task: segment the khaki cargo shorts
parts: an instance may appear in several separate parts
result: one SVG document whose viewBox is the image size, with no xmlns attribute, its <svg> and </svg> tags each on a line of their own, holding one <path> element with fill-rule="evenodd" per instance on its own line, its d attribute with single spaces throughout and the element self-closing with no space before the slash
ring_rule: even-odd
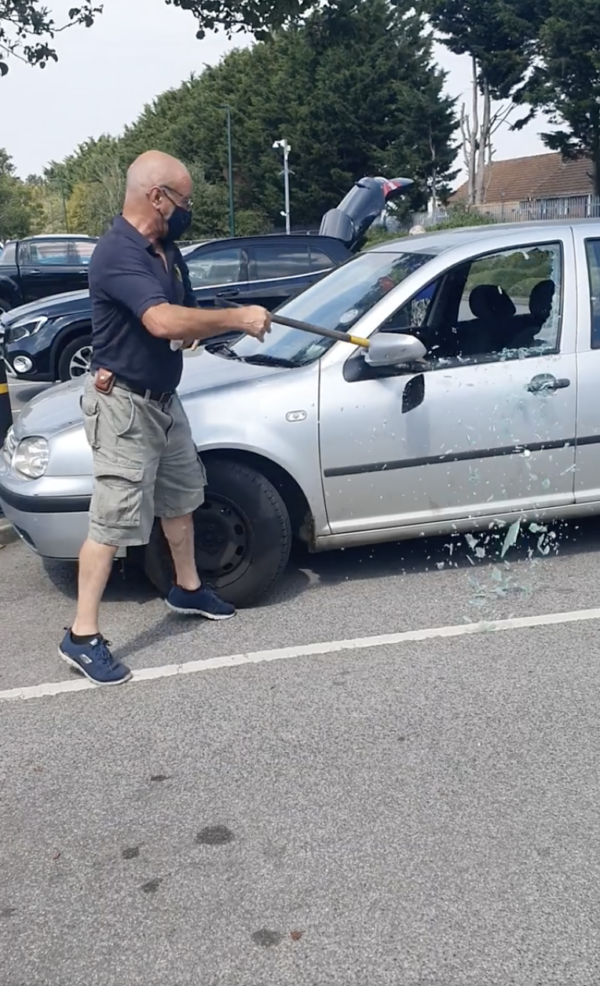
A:
<svg viewBox="0 0 600 986">
<path fill-rule="evenodd" d="M 116 385 L 108 395 L 97 392 L 90 374 L 86 380 L 80 403 L 83 414 L 85 433 L 93 455 L 94 485 L 90 508 L 89 538 L 95 542 L 120 548 L 142 545 L 148 542 L 155 518 L 172 518 L 191 514 L 203 503 L 206 474 L 195 447 L 188 418 L 176 394 L 166 406 L 147 400 Z"/>
</svg>

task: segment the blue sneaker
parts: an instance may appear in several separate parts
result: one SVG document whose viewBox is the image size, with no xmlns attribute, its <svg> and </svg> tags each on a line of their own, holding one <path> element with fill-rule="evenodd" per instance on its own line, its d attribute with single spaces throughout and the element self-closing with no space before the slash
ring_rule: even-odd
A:
<svg viewBox="0 0 600 986">
<path fill-rule="evenodd" d="M 68 664 L 79 671 L 92 682 L 98 685 L 116 685 L 128 681 L 132 676 L 130 669 L 120 662 L 115 661 L 109 649 L 108 642 L 100 635 L 88 643 L 80 644 L 73 641 L 70 630 L 68 630 L 59 648 L 59 655 Z"/>
<path fill-rule="evenodd" d="M 212 588 L 203 585 L 194 592 L 185 590 L 178 586 L 173 587 L 166 600 L 166 604 L 170 610 L 182 615 L 198 615 L 210 620 L 224 620 L 235 616 L 236 611 L 233 605 L 224 601 L 216 594 Z"/>
</svg>

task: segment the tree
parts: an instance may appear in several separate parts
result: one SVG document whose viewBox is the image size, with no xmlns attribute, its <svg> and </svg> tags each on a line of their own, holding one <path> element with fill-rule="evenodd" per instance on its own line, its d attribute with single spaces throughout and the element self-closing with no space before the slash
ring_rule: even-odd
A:
<svg viewBox="0 0 600 986">
<path fill-rule="evenodd" d="M 207 32 L 212 31 L 220 27 L 225 29 L 229 34 L 249 30 L 255 37 L 264 39 L 270 32 L 293 23 L 299 23 L 316 8 L 327 9 L 335 9 L 339 4 L 339 0 L 219 0 L 218 0 L 164 0 L 168 4 L 190 11 L 196 17 L 198 24 L 197 38 L 204 38 Z"/>
<path fill-rule="evenodd" d="M 30 64 L 44 68 L 50 60 L 57 61 L 58 57 L 53 44 L 55 36 L 70 27 L 77 25 L 92 26 L 95 18 L 103 9 L 93 6 L 93 0 L 80 0 L 80 6 L 70 9 L 66 22 L 57 25 L 48 9 L 42 6 L 42 0 L 0 0 L 0 76 L 7 75 L 9 58 L 15 57 Z"/>
<path fill-rule="evenodd" d="M 93 26 L 96 17 L 102 13 L 103 6 L 93 6 L 93 0 L 76 0 L 80 5 L 70 9 L 66 21 L 57 25 L 50 11 L 42 5 L 43 0 L 0 0 L 0 76 L 7 75 L 9 58 L 15 57 L 29 64 L 44 68 L 50 60 L 57 62 L 58 56 L 53 43 L 56 35 L 75 25 Z M 202 39 L 208 31 L 224 28 L 228 34 L 245 30 L 252 32 L 257 37 L 303 17 L 317 5 L 336 6 L 337 0 L 274 0 L 164 0 L 167 5 L 177 7 L 192 13 L 198 21 L 197 38 Z"/>
<path fill-rule="evenodd" d="M 416 179 L 420 205 L 428 187 L 441 187 L 450 177 L 456 153 L 451 140 L 457 127 L 453 100 L 443 95 L 445 75 L 433 64 L 430 39 L 408 0 L 391 4 L 384 0 L 342 0 L 314 13 L 302 24 L 294 24 L 248 49 L 233 51 L 216 66 L 159 97 L 124 134 L 122 145 L 128 160 L 151 145 L 202 165 L 208 184 L 223 187 L 227 180 L 227 141 L 225 105 L 232 110 L 236 208 L 264 214 L 273 225 L 280 225 L 283 202 L 282 159 L 272 146 L 274 140 L 287 136 L 292 146 L 292 221 L 301 228 L 317 226 L 325 210 L 336 205 L 354 182 L 365 174 L 405 175 Z"/>
<path fill-rule="evenodd" d="M 424 0 L 431 23 L 448 49 L 458 55 L 469 55 L 472 68 L 472 98 L 470 112 L 463 103 L 461 114 L 461 131 L 463 151 L 468 177 L 468 204 L 482 204 L 485 200 L 486 170 L 492 159 L 494 134 L 511 113 L 516 99 L 531 69 L 543 0 Z M 493 101 L 500 101 L 504 104 L 494 108 Z"/>
<path fill-rule="evenodd" d="M 524 90 L 521 100 L 531 103 L 531 113 L 517 124 L 522 127 L 541 109 L 547 112 L 551 123 L 560 128 L 555 132 L 543 133 L 542 138 L 549 148 L 559 152 L 567 159 L 589 157 L 592 163 L 591 174 L 595 194 L 600 196 L 600 4 L 595 0 L 579 0 L 574 4 L 568 4 L 563 0 L 547 0 L 545 18 L 540 27 L 536 49 L 537 63 L 531 80 Z"/>
<path fill-rule="evenodd" d="M 38 215 L 38 209 L 27 185 L 18 179 L 15 175 L 15 170 L 10 157 L 4 149 L 0 149 L 0 240 L 4 242 L 9 239 L 22 238 L 30 233 Z"/>
</svg>

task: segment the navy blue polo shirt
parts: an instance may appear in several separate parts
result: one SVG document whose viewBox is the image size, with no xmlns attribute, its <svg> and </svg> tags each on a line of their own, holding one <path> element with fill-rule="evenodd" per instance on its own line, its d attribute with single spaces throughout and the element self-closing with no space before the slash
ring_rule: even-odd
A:
<svg viewBox="0 0 600 986">
<path fill-rule="evenodd" d="M 181 379 L 183 364 L 183 352 L 171 350 L 169 341 L 152 336 L 145 328 L 141 320 L 146 311 L 152 307 L 165 303 L 196 307 L 187 267 L 178 248 L 173 245 L 165 245 L 168 270 L 150 242 L 121 216 L 116 216 L 111 228 L 97 243 L 89 265 L 89 286 L 92 309 L 92 371 L 102 368 L 112 371 L 118 377 L 133 386 L 160 392 L 175 390 Z"/>
</svg>

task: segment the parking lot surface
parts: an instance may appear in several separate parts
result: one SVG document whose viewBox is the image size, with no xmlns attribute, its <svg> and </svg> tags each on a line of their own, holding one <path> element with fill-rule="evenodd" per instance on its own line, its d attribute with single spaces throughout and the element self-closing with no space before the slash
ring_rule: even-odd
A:
<svg viewBox="0 0 600 986">
<path fill-rule="evenodd" d="M 0 986 L 391 986 L 587 986 L 600 981 L 598 822 L 600 521 L 591 520 L 546 532 L 525 530 L 501 558 L 504 536 L 441 538 L 317 556 L 296 552 L 284 579 L 262 605 L 220 625 L 174 617 L 139 574 L 115 568 L 103 607 L 103 631 L 134 671 L 134 681 L 119 689 L 94 689 L 58 661 L 56 646 L 73 615 L 77 579 L 71 566 L 40 561 L 18 542 L 0 549 L 2 624 L 0 673 Z M 14 413 L 43 386 L 12 386 Z"/>
<path fill-rule="evenodd" d="M 296 554 L 285 578 L 264 604 L 223 625 L 183 620 L 169 614 L 141 578 L 115 570 L 104 607 L 104 632 L 141 677 L 118 689 L 69 691 L 75 676 L 57 660 L 56 645 L 73 614 L 76 577 L 69 566 L 42 563 L 18 543 L 0 550 L 3 634 L 0 643 L 0 924 L 1 986 L 260 986 L 393 984 L 397 986 L 586 986 L 600 980 L 597 764 L 600 751 L 598 669 L 600 524 L 588 522 L 558 529 L 549 554 L 537 535 L 525 535 L 501 560 L 493 541 L 479 557 L 464 538 L 433 540 L 318 556 Z M 407 631 L 459 627 L 460 636 L 406 637 Z M 490 620 L 521 620 L 517 628 L 492 632 Z M 464 633 L 465 624 L 481 622 L 478 633 Z"/>
</svg>

